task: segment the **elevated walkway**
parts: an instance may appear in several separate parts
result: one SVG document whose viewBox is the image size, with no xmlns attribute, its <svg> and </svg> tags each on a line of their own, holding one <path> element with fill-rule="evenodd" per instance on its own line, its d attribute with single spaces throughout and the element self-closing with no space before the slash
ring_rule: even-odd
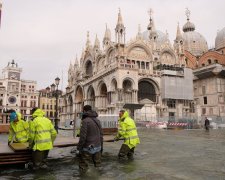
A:
<svg viewBox="0 0 225 180">
<path fill-rule="evenodd" d="M 11 164 L 25 164 L 31 161 L 32 159 L 32 150 L 29 150 L 28 147 L 28 143 L 11 143 L 9 147 L 7 143 L 1 143 L 0 146 L 0 165 Z M 79 138 L 65 137 L 67 136 L 58 135 L 54 143 L 54 148 L 60 148 L 72 146 L 77 146 L 78 142 L 79 142 Z M 105 135 L 104 138 L 104 142 L 112 142 L 114 137 L 113 135 Z"/>
</svg>

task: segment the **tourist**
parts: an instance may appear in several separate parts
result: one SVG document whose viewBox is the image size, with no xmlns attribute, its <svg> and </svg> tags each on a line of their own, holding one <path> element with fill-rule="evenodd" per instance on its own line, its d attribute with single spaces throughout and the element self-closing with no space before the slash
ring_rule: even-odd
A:
<svg viewBox="0 0 225 180">
<path fill-rule="evenodd" d="M 79 152 L 79 168 L 81 173 L 85 173 L 88 169 L 88 159 L 92 159 L 94 166 L 98 168 L 101 167 L 101 153 L 103 149 L 103 133 L 102 128 L 100 122 L 97 118 L 98 114 L 94 111 L 93 111 L 91 106 L 86 104 L 83 108 L 83 112 L 82 116 L 80 132 L 80 137 L 77 149 Z"/>
</svg>

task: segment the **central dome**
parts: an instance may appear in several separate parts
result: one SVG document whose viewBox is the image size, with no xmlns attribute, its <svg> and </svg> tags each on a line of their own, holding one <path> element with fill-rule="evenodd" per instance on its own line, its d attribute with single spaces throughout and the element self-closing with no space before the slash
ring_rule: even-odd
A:
<svg viewBox="0 0 225 180">
<path fill-rule="evenodd" d="M 160 44 L 165 44 L 163 43 L 167 42 L 167 38 L 166 34 L 158 30 L 156 30 L 157 36 L 157 42 Z M 150 34 L 149 30 L 147 30 L 143 32 L 142 35 L 143 39 L 147 41 L 151 40 L 149 38 L 149 32 Z"/>
</svg>

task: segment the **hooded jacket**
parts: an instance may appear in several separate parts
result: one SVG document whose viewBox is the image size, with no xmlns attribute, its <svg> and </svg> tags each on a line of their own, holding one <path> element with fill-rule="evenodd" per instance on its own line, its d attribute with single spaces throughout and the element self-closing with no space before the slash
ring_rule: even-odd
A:
<svg viewBox="0 0 225 180">
<path fill-rule="evenodd" d="M 80 137 L 79 142 L 77 148 L 78 150 L 82 151 L 83 148 L 87 148 L 91 145 L 94 147 L 101 147 L 103 144 L 103 135 L 102 128 L 100 122 L 97 118 L 98 114 L 94 111 L 90 110 L 90 111 L 85 112 L 82 117 L 81 127 L 80 132 Z"/>
<path fill-rule="evenodd" d="M 18 121 L 12 121 L 10 124 L 8 140 L 10 142 L 12 141 L 18 143 L 23 143 L 28 141 L 29 130 L 29 126 L 27 122 L 21 119 L 21 115 L 22 116 L 19 112 L 16 112 L 17 117 Z"/>
<path fill-rule="evenodd" d="M 53 143 L 56 137 L 57 132 L 56 131 L 54 128 L 52 123 L 48 118 L 44 117 L 45 113 L 41 109 L 37 109 L 32 115 L 33 119 L 30 124 L 29 144 L 29 145 L 34 151 L 37 150 L 41 151 L 53 149 Z"/>
<path fill-rule="evenodd" d="M 138 136 L 137 129 L 135 123 L 133 119 L 129 117 L 129 114 L 126 110 L 123 115 L 119 120 L 118 123 L 119 121 L 118 133 L 116 137 L 117 139 L 122 137 L 122 138 L 126 139 L 124 140 L 124 144 L 128 145 L 130 149 L 131 148 L 136 147 L 136 145 L 140 143 L 139 137 Z"/>
</svg>

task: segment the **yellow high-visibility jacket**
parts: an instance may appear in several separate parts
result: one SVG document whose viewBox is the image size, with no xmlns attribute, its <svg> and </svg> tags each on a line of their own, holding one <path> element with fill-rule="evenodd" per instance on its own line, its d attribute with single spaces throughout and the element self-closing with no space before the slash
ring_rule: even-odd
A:
<svg viewBox="0 0 225 180">
<path fill-rule="evenodd" d="M 23 143 L 28 141 L 29 127 L 28 123 L 25 121 L 21 119 L 21 114 L 18 112 L 16 112 L 18 120 L 17 122 L 14 121 L 10 123 L 9 133 L 8 140 L 10 142 L 12 141 L 18 143 Z"/>
<path fill-rule="evenodd" d="M 131 148 L 136 147 L 136 145 L 140 143 L 140 140 L 138 136 L 137 129 L 135 123 L 133 119 L 129 117 L 129 114 L 126 110 L 123 115 L 119 120 L 118 122 L 119 122 L 118 132 L 116 136 L 116 138 L 124 138 L 124 144 L 128 145 L 130 149 Z"/>
<path fill-rule="evenodd" d="M 37 109 L 32 115 L 32 116 L 34 119 L 30 123 L 29 143 L 30 149 L 31 147 L 34 151 L 37 150 L 41 151 L 45 150 L 49 150 L 53 148 L 53 143 L 56 137 L 57 133 L 53 126 L 52 122 L 47 118 L 43 116 L 46 114 L 41 109 Z"/>
</svg>

